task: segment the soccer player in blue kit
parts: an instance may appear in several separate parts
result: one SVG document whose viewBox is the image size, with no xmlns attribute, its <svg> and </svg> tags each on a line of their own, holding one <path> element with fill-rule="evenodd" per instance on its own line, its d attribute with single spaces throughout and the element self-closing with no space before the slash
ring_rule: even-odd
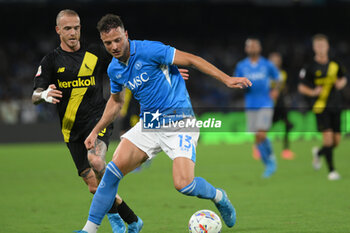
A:
<svg viewBox="0 0 350 233">
<path fill-rule="evenodd" d="M 247 118 L 248 130 L 255 133 L 255 146 L 258 150 L 262 161 L 265 166 L 265 170 L 262 177 L 269 178 L 276 170 L 276 164 L 270 140 L 267 137 L 267 132 L 271 126 L 273 115 L 273 107 L 274 103 L 273 100 L 277 99 L 279 86 L 278 81 L 275 88 L 271 90 L 270 83 L 271 79 L 274 80 L 279 81 L 280 77 L 279 72 L 275 66 L 269 61 L 260 55 L 262 49 L 261 46 L 260 40 L 256 38 L 248 38 L 245 43 L 245 52 L 247 53 L 248 57 L 238 63 L 235 72 L 235 76 L 242 77 L 247 77 L 254 85 L 246 89 L 245 98 L 245 105 Z"/>
<path fill-rule="evenodd" d="M 218 209 L 224 221 L 228 227 L 233 227 L 236 220 L 235 210 L 229 200 L 225 191 L 214 187 L 203 178 L 194 176 L 194 172 L 197 142 L 199 135 L 199 131 L 188 130 L 178 132 L 162 130 L 149 132 L 144 130 L 143 117 L 146 113 L 151 113 L 154 119 L 164 119 L 168 116 L 175 113 L 174 117 L 167 120 L 178 121 L 186 117 L 194 118 L 192 107 L 184 81 L 177 70 L 177 66 L 191 66 L 219 80 L 231 88 L 244 88 L 252 85 L 248 78 L 232 78 L 221 71 L 200 57 L 177 50 L 171 46 L 167 46 L 159 42 L 149 41 L 130 40 L 119 15 L 108 14 L 99 21 L 97 26 L 102 41 L 106 49 L 113 57 L 108 69 L 111 87 L 111 94 L 102 117 L 85 141 L 86 148 L 94 148 L 98 132 L 115 119 L 123 104 L 123 88 L 129 88 L 141 107 L 141 119 L 134 127 L 125 133 L 113 156 L 112 160 L 109 164 L 91 204 L 88 220 L 83 229 L 76 232 L 85 233 L 96 233 L 105 214 L 111 206 L 117 191 L 120 180 L 127 174 L 162 150 L 173 160 L 173 180 L 175 188 L 183 194 L 212 200 Z"/>
</svg>

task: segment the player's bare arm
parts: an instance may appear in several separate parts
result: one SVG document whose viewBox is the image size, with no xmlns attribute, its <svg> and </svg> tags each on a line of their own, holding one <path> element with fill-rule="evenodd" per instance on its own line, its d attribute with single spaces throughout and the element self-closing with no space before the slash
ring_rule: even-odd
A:
<svg viewBox="0 0 350 233">
<path fill-rule="evenodd" d="M 115 94 L 111 94 L 109 99 L 107 103 L 103 114 L 101 118 L 84 142 L 87 149 L 89 150 L 93 148 L 94 148 L 96 139 L 97 139 L 98 133 L 105 128 L 114 121 L 117 117 L 123 105 L 124 101 L 124 91 Z"/>
<path fill-rule="evenodd" d="M 304 84 L 300 83 L 298 86 L 298 90 L 301 94 L 311 97 L 315 97 L 319 96 L 322 90 L 322 87 L 320 86 L 314 87 L 316 88 L 311 88 Z"/>
<path fill-rule="evenodd" d="M 63 97 L 62 96 L 62 92 L 58 90 L 54 84 L 52 84 L 45 90 L 42 88 L 38 88 L 33 92 L 32 99 L 33 104 L 39 104 L 43 102 L 47 102 L 49 103 L 56 104 L 60 102 L 59 98 Z"/>
<path fill-rule="evenodd" d="M 231 88 L 243 88 L 251 86 L 253 84 L 246 78 L 233 78 L 229 76 L 204 59 L 195 55 L 178 50 L 176 50 L 173 64 L 181 66 L 187 66 L 195 68 L 204 73 L 222 82 L 227 86 Z"/>
</svg>

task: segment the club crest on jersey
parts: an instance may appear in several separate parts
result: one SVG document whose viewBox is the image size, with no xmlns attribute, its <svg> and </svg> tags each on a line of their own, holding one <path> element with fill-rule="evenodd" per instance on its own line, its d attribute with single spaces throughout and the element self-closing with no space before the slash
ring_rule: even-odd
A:
<svg viewBox="0 0 350 233">
<path fill-rule="evenodd" d="M 120 73 L 116 75 L 116 79 L 120 79 L 122 77 L 122 73 L 121 75 Z"/>
<path fill-rule="evenodd" d="M 136 70 L 140 70 L 142 67 L 142 63 L 139 61 L 137 61 L 134 67 L 135 67 Z"/>
</svg>

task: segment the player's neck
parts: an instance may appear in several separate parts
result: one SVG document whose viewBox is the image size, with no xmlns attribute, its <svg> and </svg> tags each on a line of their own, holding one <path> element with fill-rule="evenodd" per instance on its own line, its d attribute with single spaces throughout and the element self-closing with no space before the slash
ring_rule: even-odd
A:
<svg viewBox="0 0 350 233">
<path fill-rule="evenodd" d="M 252 64 L 253 63 L 257 63 L 259 59 L 260 55 L 253 55 L 255 56 L 250 56 L 249 58 Z"/>
<path fill-rule="evenodd" d="M 118 60 L 125 64 L 127 64 L 130 56 L 130 44 L 129 47 L 127 51 L 126 51 L 124 56 L 120 57 Z"/>
<path fill-rule="evenodd" d="M 316 54 L 314 58 L 316 62 L 320 63 L 321 64 L 327 64 L 329 60 L 329 59 L 328 55 L 325 55 L 321 54 L 323 55 L 318 55 Z"/>
<path fill-rule="evenodd" d="M 80 43 L 79 41 L 75 47 L 70 47 L 66 44 L 62 42 L 61 41 L 60 47 L 61 47 L 63 51 L 70 52 L 75 52 L 79 50 L 81 46 L 80 47 Z"/>
</svg>

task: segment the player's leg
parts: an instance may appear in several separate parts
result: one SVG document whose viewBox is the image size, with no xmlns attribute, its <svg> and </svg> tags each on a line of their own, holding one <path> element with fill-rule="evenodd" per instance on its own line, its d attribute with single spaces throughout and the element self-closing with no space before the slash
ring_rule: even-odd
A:
<svg viewBox="0 0 350 233">
<path fill-rule="evenodd" d="M 333 146 L 333 132 L 330 122 L 331 124 L 331 116 L 327 110 L 320 114 L 316 114 L 317 123 L 317 127 L 320 132 L 322 132 L 322 144 L 321 148 L 315 147 L 312 148 L 313 159 L 312 164 L 315 170 L 319 170 L 320 169 L 322 164 L 321 157 L 322 156 L 324 156 L 329 169 L 332 169 L 332 164 L 327 161 L 331 161 Z"/>
<path fill-rule="evenodd" d="M 271 125 L 272 121 L 273 114 L 273 110 L 270 108 L 263 108 L 256 111 L 256 120 L 255 125 L 256 129 L 255 130 L 256 134 L 255 143 L 259 151 L 261 156 L 261 160 L 265 166 L 265 170 L 262 177 L 266 178 L 270 177 L 276 170 L 276 162 L 271 143 L 267 136 L 267 132 Z"/>
<path fill-rule="evenodd" d="M 117 192 L 119 183 L 122 178 L 128 173 L 137 167 L 148 158 L 146 154 L 127 139 L 122 139 L 115 152 L 112 161 L 108 164 L 105 172 L 92 201 L 89 214 L 88 221 L 83 229 L 89 233 L 93 233 L 97 232 L 98 227 L 101 223 L 104 216 L 112 206 Z"/>
<path fill-rule="evenodd" d="M 116 195 L 116 198 L 110 210 L 108 211 L 107 216 L 112 227 L 113 233 L 124 233 L 126 230 L 123 220 L 129 225 L 137 222 L 138 218 L 134 212 L 130 208 L 121 198 L 119 195 Z M 106 136 L 108 132 L 104 133 L 106 134 L 99 135 L 94 148 L 88 151 L 88 159 L 90 164 L 96 175 L 98 180 L 100 181 L 105 171 L 106 165 L 105 159 L 107 150 L 108 138 L 110 138 Z"/>
<path fill-rule="evenodd" d="M 289 135 L 290 131 L 293 127 L 293 124 L 289 121 L 288 116 L 288 110 L 286 106 L 283 101 L 283 104 L 282 109 L 283 114 L 282 118 L 285 125 L 285 130 L 284 134 L 283 145 L 282 158 L 287 160 L 291 160 L 294 159 L 294 154 L 292 150 L 290 148 L 290 144 Z"/>
<path fill-rule="evenodd" d="M 97 148 L 99 150 L 94 150 L 89 153 L 82 142 L 74 142 L 66 143 L 70 151 L 78 170 L 79 174 L 87 185 L 89 190 L 93 195 L 96 191 L 99 183 L 100 182 L 101 172 L 103 172 L 105 166 L 104 157 L 106 150 L 106 146 L 103 141 L 99 140 Z M 112 226 L 113 233 L 124 233 L 126 229 L 123 221 L 117 212 L 118 212 L 116 203 L 111 209 L 108 217 Z M 92 164 L 89 160 L 93 161 Z M 94 157 L 92 160 L 92 155 Z M 94 153 L 94 155 L 91 154 Z"/>
<path fill-rule="evenodd" d="M 247 110 L 246 113 L 247 128 L 248 132 L 255 133 L 256 133 L 256 129 L 257 129 L 256 125 L 257 119 L 257 111 L 253 110 Z M 256 143 L 255 142 L 252 148 L 252 157 L 256 160 L 260 160 L 261 155 Z"/>
<path fill-rule="evenodd" d="M 165 133 L 160 136 L 160 143 L 161 147 L 173 161 L 173 181 L 176 189 L 183 194 L 190 196 L 195 196 L 200 198 L 213 200 L 215 204 L 218 208 L 226 224 L 231 227 L 235 224 L 236 218 L 235 210 L 229 201 L 226 194 L 223 190 L 217 189 L 203 178 L 194 176 L 194 171 L 196 156 L 196 147 L 199 135 L 199 132 L 184 132 L 182 133 Z"/>
<path fill-rule="evenodd" d="M 195 196 L 199 198 L 208 199 L 212 200 L 218 208 L 227 226 L 232 227 L 234 226 L 236 219 L 236 215 L 235 210 L 227 197 L 226 192 L 220 189 L 217 189 L 202 177 L 194 177 L 194 163 L 191 159 L 183 157 L 176 157 L 173 162 L 173 179 L 175 188 L 181 193 L 190 196 Z"/>
<path fill-rule="evenodd" d="M 329 139 L 329 143 L 332 143 L 331 150 L 327 153 L 325 155 L 329 171 L 328 178 L 330 180 L 336 180 L 340 179 L 340 174 L 336 171 L 334 163 L 334 149 L 339 143 L 341 138 L 340 129 L 340 112 L 331 112 L 330 115 L 330 121 L 331 133 L 330 137 L 332 137 L 333 138 Z"/>
</svg>

